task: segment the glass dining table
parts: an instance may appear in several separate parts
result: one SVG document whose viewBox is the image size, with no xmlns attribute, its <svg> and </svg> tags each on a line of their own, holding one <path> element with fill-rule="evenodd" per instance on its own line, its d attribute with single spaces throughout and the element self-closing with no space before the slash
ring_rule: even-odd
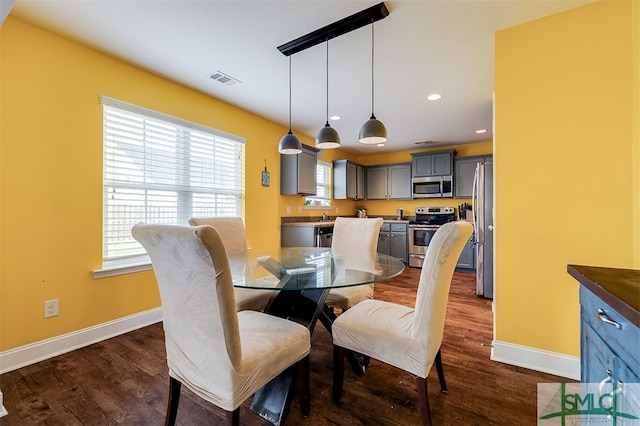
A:
<svg viewBox="0 0 640 426">
<path fill-rule="evenodd" d="M 331 325 L 336 317 L 332 309 L 325 302 L 329 291 L 334 288 L 364 285 L 384 281 L 400 275 L 406 267 L 402 261 L 394 257 L 376 252 L 358 251 L 337 255 L 330 248 L 290 247 L 267 251 L 250 249 L 244 254 L 229 254 L 229 262 L 233 279 L 234 287 L 259 290 L 274 290 L 265 311 L 266 313 L 291 320 L 306 326 L 312 333 L 318 318 L 331 334 Z M 291 367 L 256 393 L 251 406 L 252 411 L 275 425 L 280 425 L 284 419 L 290 402 L 290 393 L 295 375 L 295 369 Z M 364 369 L 354 353 L 347 353 L 347 358 L 355 372 L 360 375 L 364 374 Z"/>
</svg>

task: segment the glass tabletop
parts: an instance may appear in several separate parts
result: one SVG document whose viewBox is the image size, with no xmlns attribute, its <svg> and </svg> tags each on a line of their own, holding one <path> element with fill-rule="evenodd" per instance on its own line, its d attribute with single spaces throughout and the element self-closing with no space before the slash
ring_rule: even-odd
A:
<svg viewBox="0 0 640 426">
<path fill-rule="evenodd" d="M 235 287 L 281 290 L 322 289 L 354 286 L 387 280 L 401 274 L 405 267 L 402 261 L 389 255 L 366 251 L 352 252 L 338 255 L 329 248 L 296 247 L 298 248 L 284 248 L 272 251 L 249 250 L 244 254 L 230 254 L 229 261 Z"/>
</svg>

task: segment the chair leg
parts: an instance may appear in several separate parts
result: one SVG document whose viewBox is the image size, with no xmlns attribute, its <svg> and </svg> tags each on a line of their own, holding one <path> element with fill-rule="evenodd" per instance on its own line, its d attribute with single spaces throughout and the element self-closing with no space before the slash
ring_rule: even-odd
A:
<svg viewBox="0 0 640 426">
<path fill-rule="evenodd" d="M 343 387 L 344 369 L 344 348 L 334 345 L 333 368 L 333 399 L 334 403 L 338 403 L 341 400 Z"/>
<path fill-rule="evenodd" d="M 435 360 L 436 368 L 441 388 L 442 393 L 448 393 L 447 385 L 446 384 L 445 380 L 443 367 L 441 354 L 441 350 L 439 349 L 436 355 Z"/>
<path fill-rule="evenodd" d="M 297 377 L 298 397 L 300 404 L 301 413 L 305 417 L 309 416 L 310 412 L 310 389 L 309 366 L 309 357 L 308 355 L 297 363 Z"/>
<path fill-rule="evenodd" d="M 174 426 L 176 421 L 178 405 L 179 405 L 181 386 L 181 382 L 174 378 L 170 376 L 169 391 L 169 395 L 165 423 L 166 426 Z"/>
<path fill-rule="evenodd" d="M 239 407 L 232 411 L 226 411 L 226 425 L 231 426 L 239 426 L 239 415 L 240 407 Z"/>
<path fill-rule="evenodd" d="M 428 397 L 427 379 L 425 378 L 417 377 L 416 381 L 417 383 L 417 388 L 419 399 L 419 408 L 421 413 L 422 423 L 423 425 L 428 426 L 432 425 L 431 420 L 430 409 Z"/>
</svg>

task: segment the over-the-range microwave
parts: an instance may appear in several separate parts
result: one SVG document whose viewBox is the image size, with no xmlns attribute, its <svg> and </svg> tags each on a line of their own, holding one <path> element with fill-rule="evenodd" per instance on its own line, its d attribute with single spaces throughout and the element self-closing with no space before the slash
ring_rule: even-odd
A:
<svg viewBox="0 0 640 426">
<path fill-rule="evenodd" d="M 416 177 L 412 178 L 412 198 L 444 198 L 446 197 L 453 198 L 453 176 L 447 176 Z"/>
</svg>

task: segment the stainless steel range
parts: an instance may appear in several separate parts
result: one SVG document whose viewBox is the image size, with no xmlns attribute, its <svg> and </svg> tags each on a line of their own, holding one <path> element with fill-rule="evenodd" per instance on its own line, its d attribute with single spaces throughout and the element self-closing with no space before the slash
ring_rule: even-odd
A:
<svg viewBox="0 0 640 426">
<path fill-rule="evenodd" d="M 439 227 L 448 222 L 456 220 L 454 207 L 419 207 L 415 209 L 416 219 L 409 222 L 408 229 L 409 266 L 414 267 L 422 267 L 424 260 L 427 248 L 433 236 Z"/>
</svg>

